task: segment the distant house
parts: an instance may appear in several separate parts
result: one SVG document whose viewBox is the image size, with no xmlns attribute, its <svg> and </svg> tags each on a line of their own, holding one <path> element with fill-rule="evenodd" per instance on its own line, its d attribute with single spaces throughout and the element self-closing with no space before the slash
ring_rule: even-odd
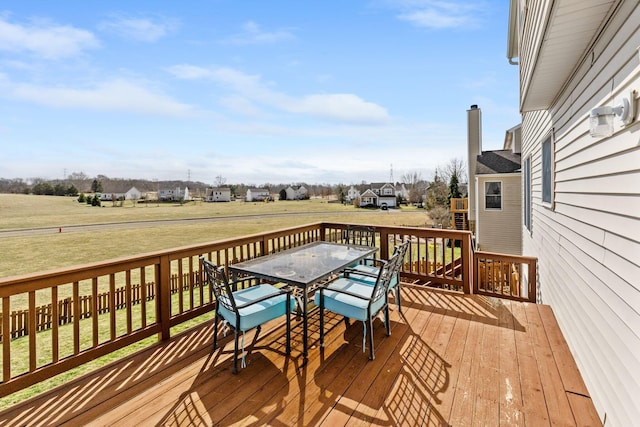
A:
<svg viewBox="0 0 640 427">
<path fill-rule="evenodd" d="M 640 201 L 638 194 L 640 179 L 640 123 L 638 119 L 640 84 L 640 4 L 639 0 L 522 1 L 510 0 L 508 58 L 519 65 L 520 87 L 519 108 L 522 114 L 522 179 L 523 185 L 522 224 L 523 254 L 538 258 L 537 280 L 538 302 L 550 305 L 601 418 L 609 426 L 627 426 L 640 424 L 640 373 Z M 564 384 L 568 394 L 579 396 L 581 392 L 575 392 Z M 624 106 L 616 112 L 613 107 Z"/>
<path fill-rule="evenodd" d="M 164 189 L 160 190 L 158 196 L 160 201 L 185 201 L 189 200 L 189 191 L 187 186 L 183 190 L 179 188 L 173 189 Z"/>
<path fill-rule="evenodd" d="M 231 192 L 230 188 L 213 187 L 215 188 L 206 188 L 205 202 L 229 202 L 231 199 Z"/>
<path fill-rule="evenodd" d="M 103 201 L 129 200 L 138 200 L 142 198 L 142 193 L 135 187 L 131 187 L 127 192 L 107 191 L 100 193 L 100 200 Z"/>
<path fill-rule="evenodd" d="M 289 200 L 300 200 L 307 199 L 308 197 L 308 190 L 303 186 L 290 186 L 285 190 L 286 194 L 286 199 Z"/>
<path fill-rule="evenodd" d="M 475 234 L 476 244 L 480 250 L 518 255 L 522 254 L 522 241 L 521 222 L 522 202 L 520 124 L 506 132 L 504 150 L 482 151 L 481 124 L 481 111 L 475 104 L 467 111 L 468 121 L 469 184 L 473 189 L 469 198 L 469 221 Z"/>
<path fill-rule="evenodd" d="M 372 183 L 370 184 L 352 185 L 347 192 L 347 201 L 352 202 L 355 200 L 360 200 L 360 206 L 364 207 L 369 206 L 380 207 L 384 206 L 389 207 L 397 207 L 397 197 L 399 194 L 402 198 L 406 198 L 408 194 L 404 184 L 380 183 Z"/>
<path fill-rule="evenodd" d="M 248 202 L 255 201 L 261 201 L 268 200 L 270 197 L 270 193 L 268 189 L 252 188 L 248 188 L 250 189 L 247 189 L 246 197 L 246 201 Z"/>
</svg>

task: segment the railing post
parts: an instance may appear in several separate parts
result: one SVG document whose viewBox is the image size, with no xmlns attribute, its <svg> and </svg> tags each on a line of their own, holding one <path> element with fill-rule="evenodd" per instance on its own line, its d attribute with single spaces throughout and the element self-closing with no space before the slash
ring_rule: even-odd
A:
<svg viewBox="0 0 640 427">
<path fill-rule="evenodd" d="M 384 260 L 388 260 L 389 256 L 389 235 L 387 231 L 383 230 L 384 231 L 380 231 L 380 258 Z"/>
<path fill-rule="evenodd" d="M 264 256 L 268 254 L 268 244 L 266 240 L 267 238 L 268 237 L 264 236 L 260 239 L 259 243 L 260 247 L 260 255 L 258 256 Z"/>
<path fill-rule="evenodd" d="M 475 275 L 474 276 L 475 267 L 475 258 L 472 247 L 471 242 L 471 233 L 467 233 L 465 237 L 462 240 L 462 257 L 463 267 L 462 271 L 463 277 L 463 292 L 466 294 L 473 294 Z"/>
<path fill-rule="evenodd" d="M 537 298 L 537 258 L 534 258 L 529 261 L 528 266 L 529 271 L 528 274 L 528 293 L 529 301 L 536 304 Z"/>
<path fill-rule="evenodd" d="M 321 241 L 325 241 L 326 239 L 326 225 L 325 223 L 321 223 L 320 226 L 320 239 Z"/>
<path fill-rule="evenodd" d="M 157 292 L 156 296 L 159 300 L 156 305 L 157 320 L 161 327 L 161 330 L 159 334 L 159 340 L 167 340 L 170 338 L 171 294 L 171 267 L 169 257 L 165 255 L 160 257 L 159 264 L 157 265 L 156 274 Z"/>
</svg>

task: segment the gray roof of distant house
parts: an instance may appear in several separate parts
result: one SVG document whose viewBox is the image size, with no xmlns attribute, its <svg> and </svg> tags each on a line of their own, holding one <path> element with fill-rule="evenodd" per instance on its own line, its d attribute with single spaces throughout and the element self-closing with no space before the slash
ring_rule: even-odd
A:
<svg viewBox="0 0 640 427">
<path fill-rule="evenodd" d="M 517 154 L 509 150 L 497 150 L 493 151 L 487 151 L 477 156 L 476 174 L 487 174 L 510 173 L 520 172 L 521 166 L 521 156 L 518 152 Z"/>
</svg>

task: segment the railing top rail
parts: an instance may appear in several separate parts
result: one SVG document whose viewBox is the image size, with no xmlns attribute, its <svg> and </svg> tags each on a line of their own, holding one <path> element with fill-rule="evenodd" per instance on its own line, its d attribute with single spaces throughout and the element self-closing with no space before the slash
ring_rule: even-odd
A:
<svg viewBox="0 0 640 427">
<path fill-rule="evenodd" d="M 69 282 L 77 281 L 114 272 L 146 266 L 158 263 L 161 257 L 168 257 L 172 259 L 178 259 L 187 256 L 200 254 L 209 250 L 213 247 L 217 249 L 224 249 L 267 239 L 290 235 L 292 231 L 299 232 L 311 231 L 322 227 L 322 222 L 304 225 L 249 235 L 224 239 L 180 247 L 100 261 L 80 265 L 0 278 L 0 297 L 10 295 L 9 287 L 21 283 L 21 291 L 35 290 L 43 286 L 48 286 L 53 279 Z M 30 283 L 30 289 L 23 288 L 26 283 Z"/>
<path fill-rule="evenodd" d="M 419 236 L 428 235 L 436 237 L 461 238 L 466 235 L 471 235 L 471 231 L 462 230 L 442 229 L 422 227 L 398 226 L 378 225 L 371 223 L 366 224 L 376 228 L 376 232 L 384 232 L 389 233 L 402 234 L 402 231 L 406 231 L 406 234 L 410 234 Z M 324 222 L 320 224 L 325 227 L 344 228 L 349 225 L 356 225 L 358 224 Z"/>
<path fill-rule="evenodd" d="M 475 251 L 473 255 L 477 258 L 488 258 L 498 260 L 508 261 L 515 262 L 530 262 L 537 261 L 537 257 L 526 256 L 522 255 L 517 255 L 497 253 L 484 251 Z"/>
</svg>

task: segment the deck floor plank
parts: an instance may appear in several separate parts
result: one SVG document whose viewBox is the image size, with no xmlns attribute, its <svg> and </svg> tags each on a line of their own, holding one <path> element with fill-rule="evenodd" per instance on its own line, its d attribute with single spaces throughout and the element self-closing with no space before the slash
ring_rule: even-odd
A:
<svg viewBox="0 0 640 427">
<path fill-rule="evenodd" d="M 551 309 L 543 306 L 405 285 L 403 289 L 403 312 L 399 313 L 395 304 L 391 312 L 392 332 L 388 338 L 382 323 L 377 319 L 373 333 L 377 359 L 368 362 L 368 353 L 362 353 L 362 323 L 354 322 L 348 327 L 336 316 L 328 318 L 325 348 L 319 348 L 318 317 L 312 315 L 309 359 L 303 364 L 299 322 L 293 330 L 291 356 L 285 357 L 284 326 L 275 323 L 266 325 L 254 347 L 248 345 L 254 335 L 247 333 L 247 365 L 237 376 L 231 373 L 233 341 L 227 336 L 222 350 L 211 351 L 212 323 L 208 322 L 159 344 L 0 412 L 0 426 L 43 425 L 170 425 L 181 426 L 204 425 L 286 426 L 383 425 L 498 425 L 502 426 L 587 425 L 602 425 Z"/>
<path fill-rule="evenodd" d="M 538 365 L 538 369 L 550 419 L 552 425 L 573 425 L 575 422 L 559 371 L 549 341 L 546 330 L 543 325 L 538 306 L 533 304 L 527 304 L 525 308 L 530 327 L 530 334 L 534 341 L 535 358 Z"/>
<path fill-rule="evenodd" d="M 519 392 L 521 388 L 519 369 L 517 361 L 517 351 L 515 335 L 517 329 L 523 327 L 514 318 L 512 311 L 513 309 L 511 301 L 503 301 L 504 309 L 500 311 L 499 324 L 501 326 L 499 348 L 500 348 L 499 361 L 500 394 L 499 396 L 500 424 L 504 425 L 523 426 L 524 422 L 522 407 L 522 396 Z"/>
<path fill-rule="evenodd" d="M 474 409 L 478 375 L 480 374 L 480 358 L 478 354 L 482 340 L 483 329 L 483 324 L 477 321 L 476 317 L 473 313 L 469 322 L 469 329 L 460 364 L 459 376 L 457 381 L 453 398 L 452 411 L 449 417 L 449 424 L 457 426 L 471 425 Z"/>
<path fill-rule="evenodd" d="M 282 391 L 282 405 L 274 410 L 265 413 L 257 419 L 255 425 L 263 425 L 278 424 L 285 425 L 306 424 L 318 421 L 319 416 L 316 411 L 308 410 L 311 403 L 317 403 L 321 406 L 331 405 L 331 400 L 323 389 L 324 383 L 316 378 L 324 376 L 324 381 L 330 384 L 337 381 L 350 382 L 350 375 L 355 375 L 362 367 L 362 363 L 355 359 L 358 353 L 354 347 L 348 345 L 351 340 L 357 339 L 358 333 L 357 328 L 353 325 L 346 329 L 343 321 L 335 318 L 332 326 L 326 325 L 325 348 L 311 352 L 306 364 L 298 364 L 291 366 L 287 376 L 291 379 L 287 389 Z M 339 349 L 346 349 L 346 351 L 335 352 Z"/>
<path fill-rule="evenodd" d="M 419 357 L 419 347 L 415 338 L 419 336 L 430 318 L 431 311 L 427 311 L 413 304 L 406 304 L 403 308 L 403 312 L 400 316 L 403 320 L 403 328 L 392 327 L 392 333 L 395 343 L 391 352 L 385 361 L 374 361 L 383 365 L 366 393 L 366 399 L 359 401 L 347 422 L 349 426 L 362 426 L 386 424 L 395 425 L 404 423 L 411 424 L 421 419 L 421 407 L 429 405 L 422 404 L 426 401 L 414 392 L 419 379 L 414 376 L 412 381 L 406 381 L 407 376 L 413 374 L 408 371 L 410 366 L 417 367 L 427 359 Z M 402 399 L 396 397 L 401 395 Z"/>
<path fill-rule="evenodd" d="M 512 312 L 515 320 L 522 326 L 522 330 L 515 330 L 517 362 L 519 367 L 524 421 L 526 426 L 533 427 L 551 425 L 547 411 L 545 399 L 535 357 L 534 344 L 528 331 L 530 327 L 524 305 L 520 304 L 516 304 L 512 306 Z"/>
</svg>

